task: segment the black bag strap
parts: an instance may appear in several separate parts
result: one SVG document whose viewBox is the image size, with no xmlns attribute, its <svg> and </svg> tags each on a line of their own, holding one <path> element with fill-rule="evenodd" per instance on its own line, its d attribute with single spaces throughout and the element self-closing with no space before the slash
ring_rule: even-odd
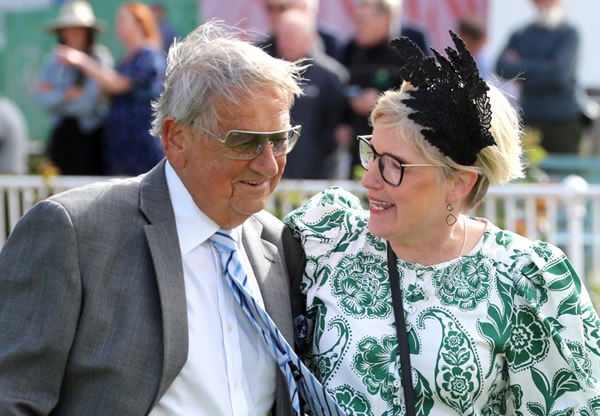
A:
<svg viewBox="0 0 600 416">
<path fill-rule="evenodd" d="M 389 241 L 387 244 L 387 256 L 393 307 L 396 325 L 396 333 L 400 358 L 402 377 L 402 383 L 404 394 L 406 412 L 406 416 L 416 416 L 414 393 L 413 389 L 408 338 L 404 314 L 402 295 L 400 288 L 399 276 L 397 266 L 396 256 L 391 247 Z"/>
</svg>

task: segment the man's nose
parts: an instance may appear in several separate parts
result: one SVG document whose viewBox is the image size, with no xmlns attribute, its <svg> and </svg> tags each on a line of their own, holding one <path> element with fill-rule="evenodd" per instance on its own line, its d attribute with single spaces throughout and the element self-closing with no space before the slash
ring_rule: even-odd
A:
<svg viewBox="0 0 600 416">
<path fill-rule="evenodd" d="M 254 170 L 268 177 L 275 176 L 279 170 L 279 166 L 277 162 L 277 159 L 274 154 L 272 145 L 269 141 L 255 159 L 251 160 L 249 166 Z"/>
</svg>

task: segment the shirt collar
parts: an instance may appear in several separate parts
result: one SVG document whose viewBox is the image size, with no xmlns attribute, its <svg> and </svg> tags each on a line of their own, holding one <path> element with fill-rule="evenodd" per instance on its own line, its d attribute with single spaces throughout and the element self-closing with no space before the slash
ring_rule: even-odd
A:
<svg viewBox="0 0 600 416">
<path fill-rule="evenodd" d="M 199 209 L 181 180 L 168 161 L 165 164 L 165 174 L 175 219 L 180 248 L 182 256 L 188 253 L 206 241 L 221 227 L 217 224 Z M 240 241 L 241 226 L 235 228 L 233 234 L 237 241 Z"/>
</svg>

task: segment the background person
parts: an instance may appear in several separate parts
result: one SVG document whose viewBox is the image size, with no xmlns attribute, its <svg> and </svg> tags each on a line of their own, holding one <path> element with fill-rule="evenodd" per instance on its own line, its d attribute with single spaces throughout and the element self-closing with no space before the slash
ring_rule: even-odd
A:
<svg viewBox="0 0 600 416">
<path fill-rule="evenodd" d="M 164 52 L 167 53 L 174 40 L 180 37 L 178 32 L 174 26 L 168 21 L 167 16 L 167 11 L 164 4 L 160 3 L 151 3 L 151 8 L 158 26 L 161 36 L 162 44 Z"/>
<path fill-rule="evenodd" d="M 275 33 L 280 18 L 283 13 L 289 10 L 299 10 L 306 13 L 317 30 L 317 34 L 314 38 L 311 47 L 314 51 L 325 54 L 337 60 L 341 60 L 342 45 L 338 39 L 331 33 L 317 24 L 317 17 L 319 9 L 320 0 L 263 0 L 270 27 L 273 32 L 257 45 L 273 56 L 277 56 L 277 52 L 278 48 Z"/>
<path fill-rule="evenodd" d="M 27 173 L 27 149 L 28 131 L 26 122 L 22 112 L 11 100 L 4 96 L 0 95 L 0 173 L 19 174 L 23 174 Z"/>
<path fill-rule="evenodd" d="M 347 174 L 349 178 L 356 178 L 355 167 L 359 167 L 358 145 L 353 139 L 356 135 L 368 134 L 370 130 L 368 118 L 380 93 L 388 89 L 400 87 L 402 80 L 396 73 L 396 68 L 402 61 L 402 57 L 388 44 L 392 38 L 398 36 L 400 29 L 402 0 L 359 0 L 356 7 L 355 16 L 356 32 L 354 38 L 344 47 L 342 62 L 347 68 L 350 74 L 350 79 L 345 91 L 348 103 L 348 108 L 345 118 L 346 124 L 336 130 L 336 139 L 340 145 L 348 149 L 351 156 L 350 170 Z M 424 49 L 425 45 L 425 39 L 423 34 L 411 28 L 410 33 L 402 33 L 413 39 Z"/>
<path fill-rule="evenodd" d="M 288 278 L 300 278 L 303 257 L 300 247 L 280 221 L 262 210 L 285 169 L 286 154 L 293 146 L 298 129 L 290 125 L 289 110 L 299 89 L 297 82 L 301 67 L 272 57 L 213 23 L 206 23 L 170 49 L 165 89 L 157 102 L 152 133 L 161 137 L 167 158 L 146 175 L 90 185 L 51 197 L 34 206 L 19 222 L 0 253 L 0 414 L 137 415 L 219 415 L 223 414 L 292 415 L 287 384 L 261 339 L 240 307 L 225 279 L 216 247 L 209 241 L 220 228 L 228 228 L 237 237 L 239 254 L 250 286 L 289 343 L 294 342 Z M 201 128 L 225 137 L 234 129 L 265 132 L 284 130 L 269 136 L 278 146 L 254 140 L 252 146 L 241 148 L 230 142 L 223 143 Z"/>
<path fill-rule="evenodd" d="M 302 138 L 295 147 L 294 151 L 288 158 L 283 177 L 298 179 L 324 179 L 333 177 L 336 169 L 336 161 L 334 157 L 337 144 L 334 138 L 334 129 L 341 121 L 344 105 L 344 98 L 342 94 L 342 82 L 347 80 L 348 74 L 344 67 L 334 59 L 315 50 L 311 47 L 316 36 L 316 27 L 312 18 L 305 12 L 298 10 L 288 10 L 280 16 L 275 32 L 277 56 L 292 62 L 307 58 L 310 65 L 303 74 L 303 95 L 296 100 L 291 111 L 291 119 L 302 126 Z"/>
<path fill-rule="evenodd" d="M 45 60 L 34 93 L 35 101 L 50 114 L 51 129 L 47 150 L 50 161 L 58 168 L 60 173 L 66 175 L 101 175 L 105 172 L 102 152 L 104 128 L 104 122 L 108 109 L 100 83 L 77 68 L 69 65 L 60 59 L 59 52 L 60 48 L 56 48 Z M 113 64 L 113 59 L 108 49 L 96 43 L 95 38 L 102 29 L 101 23 L 96 20 L 92 7 L 87 1 L 77 0 L 63 4 L 57 18 L 47 24 L 46 31 L 57 35 L 59 44 L 77 51 L 100 68 L 110 68 Z"/>
<path fill-rule="evenodd" d="M 486 23 L 482 17 L 476 14 L 472 14 L 461 17 L 458 22 L 457 33 L 463 40 L 475 60 L 481 77 L 487 82 L 492 82 L 492 75 L 494 71 L 491 51 L 488 44 L 487 29 Z"/>
<path fill-rule="evenodd" d="M 304 246 L 307 264 L 301 287 L 306 296 L 308 321 L 307 358 L 321 380 L 350 415 L 406 414 L 401 375 L 410 372 L 419 415 L 475 414 L 487 415 L 540 414 L 592 414 L 600 389 L 600 322 L 585 288 L 562 251 L 547 242 L 533 241 L 499 228 L 486 219 L 466 215 L 484 198 L 488 187 L 522 176 L 519 117 L 496 87 L 487 87 L 465 45 L 456 37 L 456 50 L 446 49 L 454 62 L 424 58 L 418 48 L 405 38 L 395 44 L 408 63 L 399 69 L 406 82 L 401 90 L 388 91 L 379 99 L 371 117 L 373 135 L 359 138 L 365 174 L 360 183 L 368 190 L 369 211 L 362 210 L 358 198 L 337 187 L 323 191 L 284 220 Z M 386 250 L 390 249 L 398 271 L 398 280 L 403 300 L 393 302 Z M 397 326 L 408 339 L 411 369 L 401 368 L 396 330 Z M 405 326 L 394 320 L 394 308 L 404 308 Z"/>
<path fill-rule="evenodd" d="M 577 29 L 565 20 L 562 0 L 532 0 L 537 10 L 536 20 L 513 33 L 499 56 L 496 66 L 496 72 L 503 78 L 518 78 L 520 92 L 519 103 L 523 112 L 524 125 L 540 130 L 541 134 L 541 146 L 550 153 L 578 153 L 584 126 L 584 119 L 582 115 L 582 92 L 577 82 L 578 55 L 580 50 L 580 37 Z"/>
<path fill-rule="evenodd" d="M 79 69 L 99 83 L 105 91 L 113 96 L 111 107 L 107 118 L 104 145 L 104 157 L 107 175 L 136 175 L 148 171 L 164 156 L 159 142 L 148 133 L 152 116 L 151 101 L 159 96 L 165 73 L 165 58 L 162 50 L 160 34 L 149 5 L 133 2 L 123 4 L 118 10 L 115 23 L 117 35 L 125 47 L 125 52 L 115 70 L 103 67 L 83 53 L 67 46 L 59 47 L 57 52 L 60 60 Z"/>
</svg>

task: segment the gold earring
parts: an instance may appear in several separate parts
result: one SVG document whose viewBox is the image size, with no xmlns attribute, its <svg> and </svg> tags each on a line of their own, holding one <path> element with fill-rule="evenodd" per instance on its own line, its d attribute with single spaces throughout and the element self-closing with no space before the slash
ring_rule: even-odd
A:
<svg viewBox="0 0 600 416">
<path fill-rule="evenodd" d="M 447 211 L 448 209 L 449 214 L 446 218 L 446 222 L 448 226 L 451 226 L 455 224 L 457 220 L 457 218 L 452 212 L 454 208 L 454 206 L 450 203 L 448 203 L 446 207 Z"/>
</svg>

